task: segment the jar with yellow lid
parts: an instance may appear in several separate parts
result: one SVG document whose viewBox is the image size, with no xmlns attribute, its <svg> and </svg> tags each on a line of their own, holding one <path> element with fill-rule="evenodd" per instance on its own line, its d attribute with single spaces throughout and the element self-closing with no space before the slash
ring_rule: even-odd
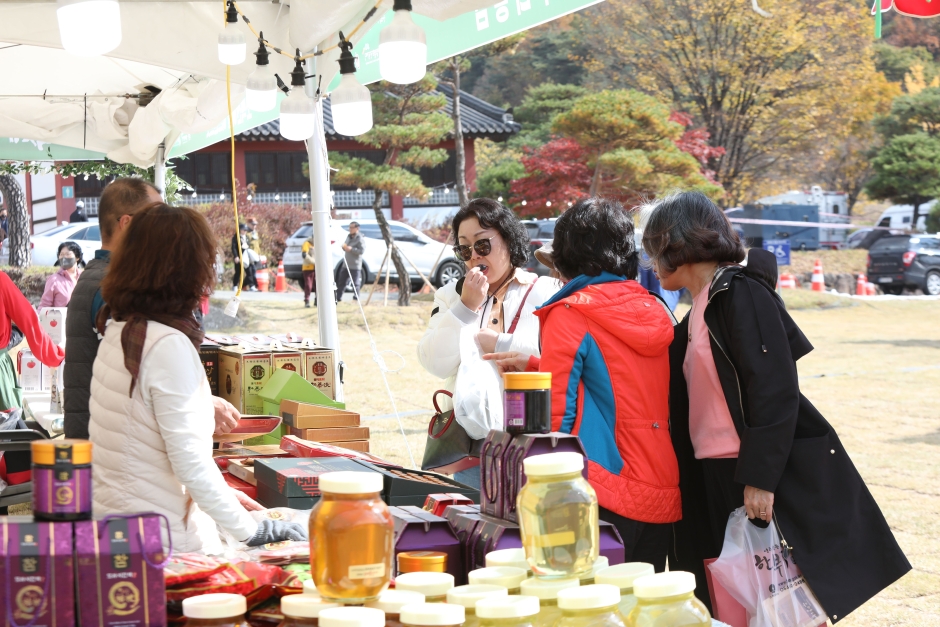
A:
<svg viewBox="0 0 940 627">
<path fill-rule="evenodd" d="M 482 627 L 533 627 L 540 610 L 539 600 L 535 597 L 516 595 L 505 597 L 489 598 L 478 601 L 476 605 L 476 615 Z"/>
<path fill-rule="evenodd" d="M 90 519 L 92 515 L 92 442 L 85 440 L 64 439 L 60 440 L 39 440 L 31 442 L 33 498 L 33 513 L 36 519 L 54 521 L 73 521 Z"/>
<path fill-rule="evenodd" d="M 597 572 L 604 569 L 609 568 L 609 559 L 605 556 L 599 556 L 595 561 L 590 571 L 580 577 L 580 586 L 591 585 L 595 583 L 595 577 Z"/>
<path fill-rule="evenodd" d="M 527 571 L 520 568 L 512 567 L 491 567 L 474 570 L 468 573 L 468 580 L 470 584 L 495 585 L 507 588 L 509 595 L 516 595 L 520 594 L 520 584 L 528 578 Z"/>
<path fill-rule="evenodd" d="M 589 573 L 598 557 L 599 545 L 599 516 L 597 496 L 594 490 L 583 476 L 584 456 L 573 451 L 532 456 L 522 460 L 527 481 L 517 496 L 517 509 L 523 547 L 533 572 L 538 578 L 579 578 Z"/>
<path fill-rule="evenodd" d="M 455 578 L 448 573 L 424 572 L 416 572 L 399 575 L 395 581 L 395 589 L 416 592 L 424 594 L 426 603 L 445 603 L 448 591 L 454 588 Z"/>
<path fill-rule="evenodd" d="M 633 592 L 633 585 L 635 580 L 641 577 L 652 575 L 655 573 L 653 564 L 639 562 L 620 564 L 599 570 L 595 574 L 595 583 L 613 585 L 619 588 L 621 592 L 621 601 L 619 605 L 619 611 L 626 618 L 638 602 Z"/>
<path fill-rule="evenodd" d="M 695 597 L 694 592 L 696 585 L 695 577 L 691 572 L 671 571 L 638 578 L 633 581 L 633 592 L 638 602 L 627 617 L 627 624 L 631 627 L 658 627 L 712 625 L 711 617 L 705 605 Z"/>
<path fill-rule="evenodd" d="M 620 598 L 619 588 L 601 583 L 587 586 L 562 590 L 558 594 L 558 602 L 562 616 L 556 623 L 556 627 L 625 627 L 625 621 L 618 609 Z"/>
<path fill-rule="evenodd" d="M 384 627 L 385 617 L 382 611 L 374 608 L 362 607 L 340 607 L 323 610 L 319 616 L 319 627 Z"/>
<path fill-rule="evenodd" d="M 465 623 L 465 610 L 464 606 L 445 603 L 427 603 L 421 604 L 407 605 L 401 609 L 400 620 L 405 627 L 459 627 Z"/>
<path fill-rule="evenodd" d="M 392 572 L 394 524 L 387 505 L 382 500 L 383 478 L 381 474 L 372 472 L 344 472 L 323 473 L 317 481 L 322 495 L 310 516 L 311 573 L 317 589 L 324 599 L 347 604 L 362 604 L 376 599 L 388 586 Z"/>
<path fill-rule="evenodd" d="M 409 605 L 421 604 L 425 603 L 425 595 L 415 592 L 394 589 L 396 590 L 387 590 L 381 594 L 377 600 L 367 603 L 366 607 L 378 609 L 385 613 L 385 623 L 386 627 L 402 627 L 400 616 L 402 608 Z"/>
<path fill-rule="evenodd" d="M 428 551 L 409 551 L 399 553 L 397 559 L 398 573 L 401 574 L 415 572 L 447 572 L 447 556 L 444 552 Z"/>
<path fill-rule="evenodd" d="M 482 585 L 465 585 L 456 587 L 449 591 L 447 595 L 447 603 L 460 605 L 464 607 L 466 614 L 464 623 L 465 627 L 476 627 L 480 624 L 475 609 L 478 601 L 488 598 L 508 597 L 508 591 L 504 586 Z"/>
<path fill-rule="evenodd" d="M 546 434 L 551 432 L 551 372 L 506 372 L 504 376 L 504 418 L 505 430 L 512 435 L 527 434 Z"/>
<path fill-rule="evenodd" d="M 522 595 L 535 597 L 539 599 L 540 611 L 534 623 L 536 627 L 553 627 L 555 623 L 561 616 L 561 611 L 558 607 L 558 594 L 560 590 L 579 587 L 579 581 L 575 579 L 537 579 L 533 578 L 522 582 L 520 587 Z"/>
<path fill-rule="evenodd" d="M 305 594 L 293 594 L 281 598 L 280 609 L 283 619 L 278 627 L 319 627 L 319 616 L 322 611 L 329 609 L 342 607 L 340 604 L 326 601 L 316 596 Z"/>
<path fill-rule="evenodd" d="M 218 593 L 192 597 L 182 600 L 182 608 L 183 614 L 186 619 L 186 627 L 250 627 L 244 616 L 247 610 L 247 604 L 244 596 L 235 594 Z"/>
</svg>

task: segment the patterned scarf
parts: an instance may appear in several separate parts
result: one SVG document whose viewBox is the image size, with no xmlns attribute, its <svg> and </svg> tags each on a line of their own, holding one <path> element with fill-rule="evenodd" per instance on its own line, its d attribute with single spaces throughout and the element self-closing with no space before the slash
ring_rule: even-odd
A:
<svg viewBox="0 0 940 627">
<path fill-rule="evenodd" d="M 115 321 L 126 321 L 121 336 L 121 342 L 124 355 L 124 364 L 132 378 L 128 396 L 133 395 L 140 369 L 147 329 L 147 322 L 151 320 L 170 327 L 184 333 L 192 342 L 194 347 L 198 350 L 204 338 L 204 334 L 193 316 L 184 317 L 161 314 L 146 316 L 137 312 L 123 319 L 115 317 Z M 96 319 L 96 328 L 99 335 L 104 336 L 107 321 L 111 316 L 110 306 L 106 305 L 100 309 Z"/>
</svg>

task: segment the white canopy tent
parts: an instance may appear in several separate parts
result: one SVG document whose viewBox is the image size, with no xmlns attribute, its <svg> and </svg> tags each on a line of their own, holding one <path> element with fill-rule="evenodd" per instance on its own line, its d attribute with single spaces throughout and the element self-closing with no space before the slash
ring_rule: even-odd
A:
<svg viewBox="0 0 940 627">
<path fill-rule="evenodd" d="M 104 153 L 114 161 L 147 167 L 157 164 L 158 177 L 166 158 L 198 149 L 227 136 L 226 66 L 219 62 L 217 40 L 225 25 L 224 0 L 120 0 L 122 39 L 117 48 L 101 57 L 77 57 L 62 49 L 54 0 L 0 1 L 0 137 L 20 138 Z M 387 22 L 392 0 L 239 0 L 238 7 L 265 39 L 288 53 L 326 51 L 307 61 L 307 95 L 314 96 L 319 83 L 326 92 L 338 72 L 338 32 L 344 32 L 366 64 L 372 64 L 372 76 L 359 77 L 365 83 L 375 79 L 378 28 Z M 427 33 L 430 63 L 601 1 L 597 0 L 412 0 L 414 16 Z M 332 267 L 328 230 L 331 202 L 321 108 L 318 123 L 308 146 L 316 259 L 320 267 Z M 237 120 L 236 133 L 276 118 L 277 109 L 261 115 L 241 106 L 247 77 L 255 68 L 253 53 L 258 43 L 242 20 L 236 25 L 248 42 L 248 57 L 243 64 L 231 67 L 231 97 Z M 339 343 L 331 273 L 320 273 L 317 278 L 321 344 L 336 349 L 339 364 Z M 271 52 L 270 66 L 288 83 L 293 59 Z"/>
</svg>

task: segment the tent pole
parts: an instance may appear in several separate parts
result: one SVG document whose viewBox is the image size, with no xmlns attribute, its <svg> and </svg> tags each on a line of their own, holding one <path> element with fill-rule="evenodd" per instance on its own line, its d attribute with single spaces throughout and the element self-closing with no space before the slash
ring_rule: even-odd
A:
<svg viewBox="0 0 940 627">
<path fill-rule="evenodd" d="M 161 142 L 157 148 L 154 170 L 154 185 L 159 189 L 164 200 L 166 200 L 166 169 L 165 148 L 165 144 Z"/>
<path fill-rule="evenodd" d="M 314 254 L 317 268 L 316 283 L 320 346 L 334 350 L 336 367 L 335 386 L 336 401 L 344 401 L 344 395 L 341 380 L 342 366 L 335 297 L 332 255 L 330 240 L 331 200 L 328 176 L 328 163 L 325 147 L 326 143 L 322 112 L 322 99 L 316 103 L 317 111 L 314 134 L 307 142 L 308 161 L 311 192 L 311 211 L 314 239 Z M 307 60 L 308 77 L 305 88 L 308 96 L 315 97 L 317 87 L 316 62 L 315 57 Z"/>
</svg>

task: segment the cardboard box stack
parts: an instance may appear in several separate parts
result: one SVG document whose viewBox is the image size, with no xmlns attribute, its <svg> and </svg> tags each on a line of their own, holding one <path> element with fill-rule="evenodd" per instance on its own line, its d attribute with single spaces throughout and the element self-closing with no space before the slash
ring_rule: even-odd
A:
<svg viewBox="0 0 940 627">
<path fill-rule="evenodd" d="M 342 409 L 290 400 L 281 400 L 280 405 L 280 415 L 287 428 L 287 433 L 301 439 L 324 443 L 361 452 L 369 452 L 369 443 L 370 433 L 369 428 L 360 426 L 360 414 Z"/>
</svg>

